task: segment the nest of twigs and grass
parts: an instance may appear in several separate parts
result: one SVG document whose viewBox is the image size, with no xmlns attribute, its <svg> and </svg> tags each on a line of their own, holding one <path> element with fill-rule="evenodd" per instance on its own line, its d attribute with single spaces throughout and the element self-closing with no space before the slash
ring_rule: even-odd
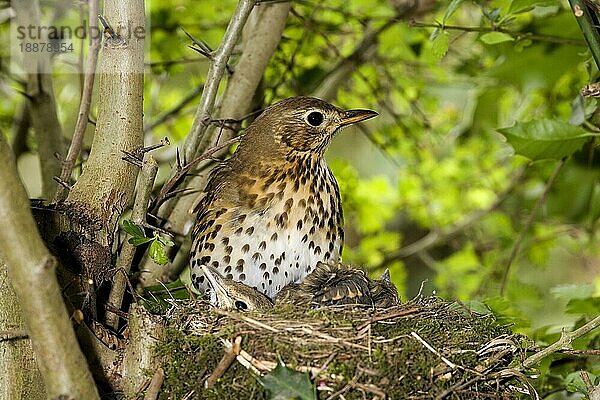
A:
<svg viewBox="0 0 600 400">
<path fill-rule="evenodd" d="M 492 314 L 477 314 L 458 302 L 447 302 L 435 297 L 422 297 L 405 304 L 385 309 L 358 307 L 337 307 L 308 310 L 290 306 L 262 314 L 231 312 L 211 308 L 203 302 L 176 302 L 169 313 L 169 324 L 164 339 L 154 351 L 162 358 L 165 376 L 160 398 L 167 399 L 311 399 L 510 399 L 532 390 L 522 374 L 510 367 L 523 359 L 525 343 L 522 337 L 512 333 L 508 327 L 499 325 Z"/>
</svg>

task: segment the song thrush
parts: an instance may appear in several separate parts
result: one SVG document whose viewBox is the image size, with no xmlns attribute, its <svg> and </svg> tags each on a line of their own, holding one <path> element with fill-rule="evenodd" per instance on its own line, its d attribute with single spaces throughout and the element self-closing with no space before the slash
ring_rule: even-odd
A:
<svg viewBox="0 0 600 400">
<path fill-rule="evenodd" d="M 295 97 L 280 101 L 266 109 L 247 129 L 236 151 L 230 159 L 216 166 L 210 174 L 205 190 L 205 196 L 199 204 L 192 234 L 192 247 L 190 256 L 192 284 L 203 293 L 209 288 L 202 266 L 210 266 L 226 278 L 241 282 L 272 298 L 287 284 L 301 281 L 319 261 L 338 262 L 343 244 L 343 218 L 338 185 L 324 158 L 324 153 L 335 133 L 342 127 L 374 117 L 378 113 L 368 110 L 343 110 L 317 98 Z"/>
<path fill-rule="evenodd" d="M 396 288 L 390 279 L 389 273 L 387 269 L 379 280 L 375 280 L 368 278 L 363 270 L 340 263 L 332 264 L 327 264 L 319 262 L 314 270 L 299 284 L 291 283 L 285 286 L 275 297 L 273 303 L 268 297 L 256 290 L 240 282 L 225 278 L 214 269 L 207 266 L 201 266 L 214 294 L 210 302 L 216 307 L 244 311 L 267 310 L 275 306 L 290 304 L 302 307 L 308 306 L 312 308 L 337 305 L 365 305 L 381 308 L 391 307 L 397 305 L 399 300 Z"/>
</svg>

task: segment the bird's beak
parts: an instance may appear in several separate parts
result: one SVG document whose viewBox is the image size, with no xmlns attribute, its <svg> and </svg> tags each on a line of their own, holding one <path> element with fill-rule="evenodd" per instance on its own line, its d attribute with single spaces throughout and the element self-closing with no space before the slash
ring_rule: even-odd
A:
<svg viewBox="0 0 600 400">
<path fill-rule="evenodd" d="M 223 277 L 216 270 L 211 267 L 203 265 L 201 267 L 213 290 L 214 298 L 211 295 L 211 302 L 213 306 L 223 308 L 232 308 L 233 304 L 232 300 L 228 293 L 222 284 Z"/>
<path fill-rule="evenodd" d="M 358 109 L 349 110 L 345 111 L 343 116 L 339 123 L 340 127 L 360 122 L 374 117 L 378 115 L 378 113 L 374 111 L 370 110 Z"/>
</svg>

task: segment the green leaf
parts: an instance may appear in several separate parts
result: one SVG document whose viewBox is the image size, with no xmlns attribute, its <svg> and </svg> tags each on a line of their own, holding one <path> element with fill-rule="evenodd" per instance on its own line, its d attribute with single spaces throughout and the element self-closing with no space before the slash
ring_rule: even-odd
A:
<svg viewBox="0 0 600 400">
<path fill-rule="evenodd" d="M 442 20 L 442 24 L 445 24 L 448 19 L 452 16 L 462 2 L 464 0 L 452 0 L 447 9 L 444 15 Z"/>
<path fill-rule="evenodd" d="M 431 42 L 433 55 L 438 59 L 442 59 L 447 53 L 449 44 L 448 35 L 445 31 L 441 31 Z"/>
<path fill-rule="evenodd" d="M 491 45 L 497 44 L 509 41 L 514 41 L 515 39 L 510 35 L 506 33 L 500 32 L 489 32 L 482 35 L 481 34 L 480 40 L 485 43 Z"/>
<path fill-rule="evenodd" d="M 159 241 L 163 246 L 170 247 L 174 246 L 174 242 L 166 238 L 159 236 L 155 231 L 155 239 Z"/>
<path fill-rule="evenodd" d="M 583 315 L 596 316 L 600 314 L 600 297 L 593 297 L 595 298 L 579 299 L 575 298 L 570 300 L 567 305 L 566 311 L 568 314 Z"/>
<path fill-rule="evenodd" d="M 295 371 L 286 367 L 283 363 L 279 362 L 277 366 L 270 373 L 259 379 L 259 381 L 269 394 L 269 400 L 287 400 L 291 399 L 310 400 L 317 400 L 315 387 L 310 380 L 308 374 Z"/>
<path fill-rule="evenodd" d="M 484 303 L 480 301 L 474 300 L 469 300 L 464 302 L 464 303 L 470 311 L 476 313 L 480 315 L 489 315 L 493 314 L 490 308 Z"/>
<path fill-rule="evenodd" d="M 545 6 L 560 5 L 559 0 L 513 0 L 509 8 L 508 12 L 513 14 L 525 12 L 530 10 L 537 6 Z"/>
<path fill-rule="evenodd" d="M 581 377 L 581 371 L 577 371 L 569 374 L 565 377 L 564 381 L 565 385 L 565 389 L 569 392 L 577 392 L 582 393 L 588 395 L 587 385 L 583 381 Z M 588 376 L 592 382 L 595 382 L 597 377 L 592 373 L 588 371 Z"/>
<path fill-rule="evenodd" d="M 153 240 L 149 248 L 149 255 L 157 264 L 162 265 L 166 265 L 169 261 L 163 245 L 161 244 L 159 240 Z"/>
<path fill-rule="evenodd" d="M 594 285 L 590 283 L 591 284 L 564 284 L 560 285 L 550 288 L 550 293 L 556 298 L 566 302 L 575 299 L 587 299 L 593 296 L 594 292 Z"/>
<path fill-rule="evenodd" d="M 130 220 L 123 220 L 123 228 L 125 232 L 134 237 L 145 237 L 144 231 L 137 225 L 133 222 Z"/>
<path fill-rule="evenodd" d="M 557 160 L 570 155 L 582 147 L 588 138 L 596 135 L 589 132 L 578 126 L 572 125 L 562 121 L 545 119 L 521 123 L 517 123 L 511 127 L 507 128 L 497 129 L 501 134 L 505 136 L 510 145 L 514 148 L 515 152 L 532 160 L 554 159 Z"/>
<path fill-rule="evenodd" d="M 154 240 L 153 238 L 141 237 L 133 237 L 128 240 L 128 242 L 131 244 L 135 246 L 139 246 L 146 243 L 150 242 Z"/>
</svg>

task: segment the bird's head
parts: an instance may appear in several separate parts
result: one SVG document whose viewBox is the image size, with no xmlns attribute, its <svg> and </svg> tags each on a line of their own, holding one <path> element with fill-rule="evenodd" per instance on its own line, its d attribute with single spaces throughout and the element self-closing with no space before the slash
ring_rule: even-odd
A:
<svg viewBox="0 0 600 400">
<path fill-rule="evenodd" d="M 389 269 L 386 269 L 379 280 L 370 280 L 369 287 L 374 304 L 381 308 L 392 307 L 399 304 L 399 298 L 397 288 L 391 280 Z"/>
<path fill-rule="evenodd" d="M 202 269 L 208 281 L 211 288 L 210 301 L 212 305 L 219 308 L 230 309 L 241 311 L 245 311 L 266 310 L 272 308 L 273 304 L 269 298 L 255 289 L 240 282 L 225 278 L 217 271 L 211 267 L 203 265 Z"/>
<path fill-rule="evenodd" d="M 311 152 L 322 154 L 332 138 L 338 130 L 346 126 L 366 120 L 379 115 L 375 111 L 360 109 L 343 110 L 318 98 L 310 97 L 292 97 L 278 102 L 266 109 L 251 125 L 246 132 L 246 140 L 254 140 L 253 136 L 264 142 L 270 142 L 269 145 L 280 149 L 286 154 L 297 152 Z"/>
</svg>

